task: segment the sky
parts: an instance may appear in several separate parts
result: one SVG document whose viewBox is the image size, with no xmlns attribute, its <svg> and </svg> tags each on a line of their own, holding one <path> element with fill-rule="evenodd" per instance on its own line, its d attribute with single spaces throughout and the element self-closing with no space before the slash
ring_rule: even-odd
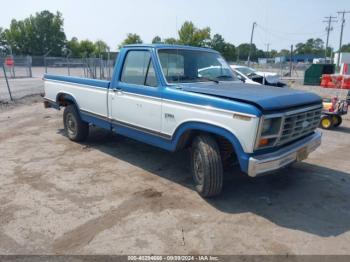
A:
<svg viewBox="0 0 350 262">
<path fill-rule="evenodd" d="M 155 34 L 163 38 L 177 37 L 177 32 L 184 21 L 192 21 L 199 28 L 210 26 L 212 34 L 219 33 L 228 41 L 236 45 L 245 42 L 249 42 L 253 22 L 257 23 L 253 41 L 259 48 L 265 50 L 268 42 L 270 49 L 289 49 L 291 44 L 296 44 L 310 38 L 321 37 L 325 42 L 326 36 L 324 17 L 330 15 L 338 17 L 337 11 L 346 10 L 350 11 L 350 0 L 225 0 L 131 0 L 55 0 L 0 0 L 0 27 L 8 28 L 12 19 L 23 19 L 36 12 L 47 10 L 54 12 L 59 11 L 63 14 L 65 31 L 68 39 L 75 36 L 79 39 L 104 40 L 114 51 L 128 33 L 136 33 L 140 35 L 144 43 L 150 43 Z M 340 35 L 340 18 L 337 23 L 333 24 L 334 29 L 330 35 L 330 46 L 338 48 Z M 350 22 L 348 22 L 344 29 L 343 43 L 350 43 Z M 348 13 L 345 20 L 350 21 L 350 13 Z"/>
</svg>

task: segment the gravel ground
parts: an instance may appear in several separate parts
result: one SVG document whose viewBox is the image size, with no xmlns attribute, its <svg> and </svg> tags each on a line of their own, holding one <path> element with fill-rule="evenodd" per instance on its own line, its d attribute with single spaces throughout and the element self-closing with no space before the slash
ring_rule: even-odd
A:
<svg viewBox="0 0 350 262">
<path fill-rule="evenodd" d="M 0 109 L 0 254 L 201 254 L 350 254 L 350 121 L 344 121 L 344 125 L 336 130 L 324 131 L 322 146 L 306 161 L 273 175 L 252 179 L 240 173 L 228 172 L 223 193 L 220 197 L 209 200 L 202 199 L 194 190 L 188 168 L 188 153 L 184 151 L 173 154 L 97 129 L 93 129 L 87 142 L 80 144 L 69 141 L 63 133 L 62 112 L 43 108 L 42 103 L 34 103 L 39 97 L 32 97 L 30 101 L 24 102 L 17 106 L 10 104 Z"/>
</svg>

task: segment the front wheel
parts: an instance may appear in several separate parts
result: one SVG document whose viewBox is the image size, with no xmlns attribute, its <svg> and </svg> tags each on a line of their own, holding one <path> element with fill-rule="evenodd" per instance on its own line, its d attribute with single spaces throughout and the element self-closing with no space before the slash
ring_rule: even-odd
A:
<svg viewBox="0 0 350 262">
<path fill-rule="evenodd" d="M 89 133 L 89 127 L 88 123 L 82 121 L 80 117 L 76 107 L 73 105 L 69 105 L 65 108 L 63 116 L 63 120 L 65 132 L 69 139 L 76 142 L 80 142 L 86 140 L 87 137 Z"/>
<path fill-rule="evenodd" d="M 217 143 L 213 137 L 209 135 L 198 135 L 194 140 L 192 144 L 191 157 L 191 168 L 196 189 L 199 194 L 204 197 L 211 197 L 220 194 L 222 189 L 223 183 L 223 167 L 219 147 Z"/>
</svg>

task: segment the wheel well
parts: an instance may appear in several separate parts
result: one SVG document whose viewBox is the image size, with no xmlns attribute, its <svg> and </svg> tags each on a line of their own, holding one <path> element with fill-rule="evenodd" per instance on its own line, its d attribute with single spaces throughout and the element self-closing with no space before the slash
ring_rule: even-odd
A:
<svg viewBox="0 0 350 262">
<path fill-rule="evenodd" d="M 75 104 L 74 100 L 69 96 L 63 93 L 57 95 L 57 99 L 56 100 L 58 105 L 61 106 L 65 107 L 66 106 L 71 104 Z"/>
<path fill-rule="evenodd" d="M 217 143 L 220 149 L 221 156 L 223 161 L 225 161 L 231 157 L 236 154 L 235 150 L 231 142 L 226 138 L 220 135 L 214 133 L 198 130 L 188 130 L 182 134 L 177 145 L 177 150 L 183 149 L 190 148 L 193 140 L 196 136 L 206 134 L 213 136 Z"/>
</svg>

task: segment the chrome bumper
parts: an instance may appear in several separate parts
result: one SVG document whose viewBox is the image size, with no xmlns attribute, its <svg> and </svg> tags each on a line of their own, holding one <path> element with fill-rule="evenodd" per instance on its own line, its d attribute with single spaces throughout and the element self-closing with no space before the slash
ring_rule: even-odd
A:
<svg viewBox="0 0 350 262">
<path fill-rule="evenodd" d="M 315 133 L 279 150 L 274 152 L 252 157 L 249 158 L 248 175 L 252 177 L 255 177 L 262 174 L 279 169 L 292 163 L 297 161 L 301 161 L 307 158 L 308 155 L 318 147 L 320 146 L 322 133 L 316 130 Z"/>
</svg>

